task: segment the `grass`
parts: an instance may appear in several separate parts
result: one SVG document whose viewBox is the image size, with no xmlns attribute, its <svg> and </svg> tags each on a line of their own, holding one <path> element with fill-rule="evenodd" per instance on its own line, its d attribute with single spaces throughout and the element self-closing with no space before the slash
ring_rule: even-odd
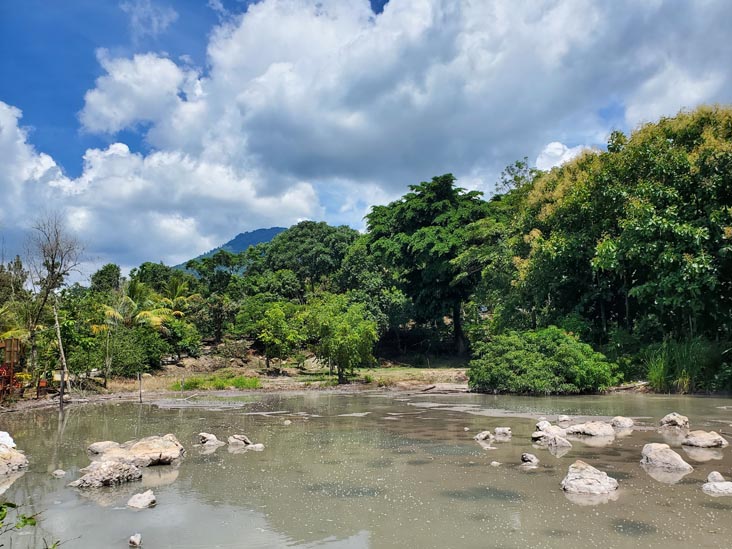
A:
<svg viewBox="0 0 732 549">
<path fill-rule="evenodd" d="M 194 376 L 183 380 L 181 385 L 181 381 L 174 382 L 169 388 L 174 391 L 187 390 L 222 390 L 231 388 L 240 389 L 257 389 L 261 387 L 261 382 L 259 378 L 233 375 L 228 374 L 226 372 L 202 376 Z"/>
</svg>

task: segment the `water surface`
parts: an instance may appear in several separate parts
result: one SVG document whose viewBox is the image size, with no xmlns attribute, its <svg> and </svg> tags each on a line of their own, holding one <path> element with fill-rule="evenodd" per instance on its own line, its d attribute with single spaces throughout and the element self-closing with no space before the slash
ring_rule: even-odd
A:
<svg viewBox="0 0 732 549">
<path fill-rule="evenodd" d="M 0 415 L 0 429 L 10 431 L 30 459 L 30 468 L 2 497 L 25 505 L 26 512 L 41 512 L 38 529 L 0 540 L 11 548 L 43 547 L 43 538 L 67 540 L 68 548 L 126 547 L 129 535 L 141 531 L 145 548 L 288 547 L 369 548 L 394 547 L 689 547 L 726 547 L 732 537 L 732 498 L 711 498 L 699 489 L 712 469 L 732 477 L 731 449 L 692 455 L 676 448 L 696 469 L 674 485 L 652 479 L 639 466 L 640 450 L 646 442 L 669 442 L 653 426 L 664 415 L 672 410 L 690 416 L 692 427 L 732 434 L 732 399 L 627 395 L 557 398 L 531 398 L 477 395 L 330 394 L 309 393 L 218 398 L 210 395 L 187 403 L 172 399 L 153 404 L 93 404 L 69 407 L 63 419 L 53 410 Z M 122 440 L 174 432 L 188 451 L 179 467 L 162 466 L 145 469 L 143 481 L 111 489 L 81 491 L 65 487 L 89 461 L 84 448 L 94 441 Z M 539 415 L 554 419 L 557 414 L 609 417 L 620 414 L 637 418 L 642 428 L 601 448 L 579 442 L 561 459 L 531 445 L 530 435 Z M 573 460 L 583 459 L 620 480 L 617 500 L 593 506 L 569 501 L 559 486 Z M 196 445 L 198 431 L 212 432 L 224 441 L 229 434 L 244 433 L 267 448 L 262 452 L 230 453 L 225 446 L 210 454 Z M 477 431 L 512 426 L 514 438 L 487 451 L 471 439 Z M 138 511 L 125 508 L 128 497 L 151 487 L 159 500 L 156 508 Z M 541 461 L 539 468 L 527 471 L 517 467 L 522 451 L 534 452 Z M 69 472 L 65 479 L 55 479 L 48 474 L 59 467 Z"/>
</svg>

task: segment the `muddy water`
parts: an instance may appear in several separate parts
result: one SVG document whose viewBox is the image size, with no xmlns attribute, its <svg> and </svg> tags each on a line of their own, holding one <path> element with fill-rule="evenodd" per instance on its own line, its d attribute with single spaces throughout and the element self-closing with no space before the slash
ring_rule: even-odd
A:
<svg viewBox="0 0 732 549">
<path fill-rule="evenodd" d="M 1 415 L 0 429 L 10 431 L 30 459 L 31 468 L 1 495 L 41 514 L 38 529 L 0 539 L 9 548 L 43 547 L 43 539 L 65 539 L 67 548 L 126 548 L 129 535 L 141 531 L 145 548 L 326 547 L 330 548 L 527 547 L 728 547 L 732 542 L 732 498 L 707 497 L 699 488 L 712 469 L 732 478 L 732 448 L 690 456 L 672 439 L 668 440 L 696 469 L 674 485 L 651 478 L 638 464 L 643 444 L 665 439 L 652 425 L 672 410 L 690 416 L 692 427 L 732 434 L 732 399 L 626 396 L 541 399 L 471 395 L 431 396 L 380 395 L 336 395 L 318 394 L 192 399 L 184 404 L 174 399 L 152 404 L 96 404 L 70 407 L 63 419 L 51 411 Z M 65 487 L 88 462 L 85 446 L 99 440 L 121 440 L 174 432 L 188 450 L 181 465 L 147 468 L 142 481 L 114 489 L 80 491 Z M 557 414 L 610 417 L 620 414 L 636 417 L 642 428 L 603 447 L 577 442 L 562 459 L 531 446 L 530 435 L 539 415 L 554 419 Z M 616 501 L 584 506 L 567 499 L 559 484 L 574 459 L 582 459 L 615 477 L 621 483 Z M 230 453 L 225 446 L 210 454 L 195 445 L 197 432 L 208 431 L 224 439 L 230 434 L 244 433 L 267 448 L 262 452 Z M 486 450 L 471 439 L 478 430 L 512 426 L 513 439 Z M 158 499 L 157 507 L 136 512 L 124 506 L 129 496 L 152 487 Z M 522 452 L 531 451 L 542 461 L 537 469 L 526 471 L 517 466 Z M 59 467 L 69 472 L 65 479 L 55 479 L 48 474 Z"/>
</svg>

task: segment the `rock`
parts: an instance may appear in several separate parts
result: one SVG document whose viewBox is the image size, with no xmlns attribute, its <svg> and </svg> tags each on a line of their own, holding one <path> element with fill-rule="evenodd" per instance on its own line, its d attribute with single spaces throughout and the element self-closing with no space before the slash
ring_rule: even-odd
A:
<svg viewBox="0 0 732 549">
<path fill-rule="evenodd" d="M 288 419 L 283 422 L 283 425 L 288 426 L 292 424 L 292 421 Z"/>
<path fill-rule="evenodd" d="M 6 446 L 10 448 L 16 448 L 16 445 L 12 437 L 9 433 L 4 431 L 0 431 L 0 445 L 2 445 Z"/>
<path fill-rule="evenodd" d="M 560 423 L 567 423 L 571 421 L 571 419 L 569 416 L 565 415 L 560 415 L 559 417 L 558 415 L 557 422 Z"/>
<path fill-rule="evenodd" d="M 69 484 L 70 487 L 85 488 L 98 488 L 104 486 L 112 486 L 140 479 L 143 476 L 141 470 L 133 464 L 119 461 L 95 461 L 89 466 L 81 470 L 84 475 L 77 480 Z"/>
<path fill-rule="evenodd" d="M 561 483 L 562 489 L 566 492 L 574 494 L 589 495 L 597 495 L 608 494 L 618 489 L 618 481 L 605 473 L 578 459 L 569 467 L 567 475 Z"/>
<path fill-rule="evenodd" d="M 682 445 L 703 448 L 723 448 L 729 445 L 728 441 L 714 431 L 707 432 L 700 430 L 689 431 L 686 437 L 682 442 Z"/>
<path fill-rule="evenodd" d="M 144 467 L 158 465 L 167 465 L 178 461 L 185 454 L 185 450 L 174 435 L 168 434 L 162 436 L 152 436 L 119 444 L 115 442 L 108 441 L 93 444 L 87 449 L 91 454 L 98 455 L 99 461 L 118 461 L 131 464 L 137 467 Z"/>
<path fill-rule="evenodd" d="M 551 436 L 544 439 L 544 443 L 545 443 L 550 453 L 556 457 L 563 457 L 572 448 L 572 444 L 566 439 L 562 437 L 558 436 Z"/>
<path fill-rule="evenodd" d="M 87 448 L 87 452 L 93 455 L 101 455 L 106 451 L 112 448 L 117 448 L 121 445 L 119 443 L 112 441 L 103 441 L 101 442 L 97 442 L 92 444 Z"/>
<path fill-rule="evenodd" d="M 547 428 L 551 426 L 551 423 L 545 419 L 541 419 L 543 420 L 538 421 L 535 427 L 537 431 L 543 431 L 547 429 Z"/>
<path fill-rule="evenodd" d="M 523 453 L 521 456 L 521 461 L 523 464 L 534 465 L 534 466 L 539 464 L 539 460 L 535 455 L 528 453 Z"/>
<path fill-rule="evenodd" d="M 710 482 L 725 482 L 725 478 L 719 472 L 715 471 L 712 471 L 708 476 L 707 481 Z"/>
<path fill-rule="evenodd" d="M 620 416 L 615 416 L 611 421 L 611 426 L 616 429 L 622 429 L 620 430 L 631 429 L 634 427 L 634 420 L 631 418 Z"/>
<path fill-rule="evenodd" d="M 483 431 L 476 434 L 473 438 L 477 441 L 490 441 L 494 438 L 492 433 L 489 431 Z"/>
<path fill-rule="evenodd" d="M 552 425 L 547 425 L 543 430 L 539 430 L 533 433 L 532 434 L 532 440 L 539 442 L 542 442 L 545 438 L 553 436 L 558 436 L 564 438 L 567 436 L 566 430 L 560 427 Z"/>
<path fill-rule="evenodd" d="M 714 471 L 708 475 L 708 482 L 702 486 L 702 490 L 707 494 L 715 497 L 728 496 L 732 496 L 732 482 L 726 481 L 722 475 L 718 472 Z"/>
<path fill-rule="evenodd" d="M 21 452 L 13 447 L 2 444 L 0 444 L 0 476 L 8 475 L 17 472 L 22 469 L 25 469 L 28 465 L 28 461 L 25 455 Z"/>
<path fill-rule="evenodd" d="M 231 445 L 244 445 L 248 446 L 253 444 L 249 438 L 245 435 L 241 434 L 236 434 L 238 435 L 233 435 L 228 437 L 228 443 Z"/>
<path fill-rule="evenodd" d="M 51 473 L 52 476 L 56 478 L 62 478 L 66 476 L 66 471 L 59 469 L 57 469 Z"/>
<path fill-rule="evenodd" d="M 127 506 L 133 508 L 142 509 L 152 507 L 156 505 L 156 498 L 152 490 L 148 490 L 142 493 L 133 495 L 127 502 Z"/>
<path fill-rule="evenodd" d="M 201 445 L 207 446 L 211 446 L 216 447 L 225 445 L 226 443 L 217 439 L 215 435 L 208 433 L 202 432 L 198 434 L 199 440 Z"/>
<path fill-rule="evenodd" d="M 670 449 L 668 444 L 652 443 L 645 445 L 642 451 L 642 457 L 640 462 L 643 468 L 651 477 L 660 482 L 668 484 L 674 484 L 678 482 L 686 475 L 693 471 L 692 466 L 685 462 L 678 453 Z"/>
<path fill-rule="evenodd" d="M 689 428 L 689 421 L 687 417 L 674 412 L 668 414 L 661 419 L 659 423 L 661 427 L 672 427 Z"/>
<path fill-rule="evenodd" d="M 142 537 L 140 533 L 136 533 L 129 538 L 129 546 L 132 547 L 138 547 L 142 546 Z"/>
<path fill-rule="evenodd" d="M 569 426 L 566 430 L 566 434 L 571 435 L 595 436 L 606 437 L 615 437 L 615 432 L 612 426 L 608 423 L 595 421 L 585 423 Z"/>
<path fill-rule="evenodd" d="M 548 419 L 544 416 L 540 416 L 538 419 L 538 421 L 545 421 Z"/>
<path fill-rule="evenodd" d="M 505 439 L 513 437 L 512 436 L 512 431 L 510 427 L 499 427 L 495 428 L 494 433 L 496 438 L 501 438 Z"/>
<path fill-rule="evenodd" d="M 6 492 L 15 482 L 23 476 L 27 472 L 24 470 L 0 476 L 0 496 Z M 0 501 L 4 501 L 4 498 L 0 497 Z"/>
<path fill-rule="evenodd" d="M 246 447 L 250 450 L 255 451 L 263 451 L 265 448 L 263 444 L 261 443 L 255 443 L 248 446 Z"/>
<path fill-rule="evenodd" d="M 495 467 L 497 467 L 501 465 L 501 463 L 496 461 L 492 461 L 490 464 L 490 466 Z"/>
</svg>

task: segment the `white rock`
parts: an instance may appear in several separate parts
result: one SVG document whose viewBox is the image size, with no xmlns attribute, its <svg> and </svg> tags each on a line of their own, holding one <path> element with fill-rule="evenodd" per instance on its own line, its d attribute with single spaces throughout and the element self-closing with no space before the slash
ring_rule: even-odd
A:
<svg viewBox="0 0 732 549">
<path fill-rule="evenodd" d="M 521 456 L 521 462 L 524 464 L 534 465 L 538 465 L 539 464 L 539 460 L 535 455 L 528 453 L 523 453 Z"/>
<path fill-rule="evenodd" d="M 59 469 L 52 471 L 51 475 L 56 478 L 62 478 L 66 476 L 66 471 Z"/>
<path fill-rule="evenodd" d="M 668 414 L 661 419 L 659 423 L 661 427 L 672 427 L 689 428 L 689 421 L 687 417 L 674 412 Z"/>
<path fill-rule="evenodd" d="M 568 449 L 572 448 L 571 442 L 564 438 L 560 436 L 550 436 L 545 439 L 545 442 L 548 448 L 551 449 L 567 448 Z"/>
<path fill-rule="evenodd" d="M 22 469 L 25 469 L 28 465 L 28 461 L 25 455 L 15 448 L 0 444 L 0 476 L 8 475 L 17 472 Z"/>
<path fill-rule="evenodd" d="M 283 425 L 288 426 L 292 424 L 292 421 L 288 419 L 289 420 L 284 420 Z"/>
<path fill-rule="evenodd" d="M 630 429 L 634 427 L 634 419 L 622 416 L 615 416 L 611 421 L 611 426 L 616 429 Z"/>
<path fill-rule="evenodd" d="M 116 442 L 112 441 L 102 441 L 91 444 L 87 449 L 88 453 L 95 455 L 101 455 L 106 451 L 112 448 L 119 448 L 120 444 Z"/>
<path fill-rule="evenodd" d="M 494 429 L 495 439 L 500 440 L 506 441 L 512 437 L 512 431 L 510 427 L 498 427 Z"/>
<path fill-rule="evenodd" d="M 685 462 L 681 456 L 670 448 L 667 444 L 655 443 L 651 443 L 645 445 L 642 451 L 642 457 L 640 463 L 646 467 L 672 472 L 690 472 L 693 470 L 692 466 Z"/>
<path fill-rule="evenodd" d="M 10 448 L 16 448 L 16 445 L 12 437 L 9 433 L 4 431 L 0 431 L 0 445 L 4 445 Z"/>
<path fill-rule="evenodd" d="M 707 478 L 708 483 L 709 482 L 725 482 L 725 479 L 722 474 L 716 471 L 712 471 L 714 472 L 710 472 Z"/>
<path fill-rule="evenodd" d="M 137 467 L 143 467 L 175 463 L 185 454 L 185 450 L 174 435 L 168 434 L 162 436 L 151 436 L 136 440 L 129 441 L 122 444 L 110 441 L 106 441 L 93 444 L 88 448 L 89 454 L 98 455 L 99 461 L 118 461 L 131 464 Z"/>
<path fill-rule="evenodd" d="M 560 427 L 552 425 L 547 425 L 543 430 L 539 430 L 533 433 L 532 434 L 532 440 L 536 441 L 541 442 L 546 438 L 554 436 L 565 438 L 567 434 L 566 430 Z"/>
<path fill-rule="evenodd" d="M 570 426 L 566 428 L 566 433 L 569 435 L 595 436 L 606 437 L 615 437 L 615 432 L 612 426 L 608 423 L 597 421 L 595 421 L 584 423 Z"/>
<path fill-rule="evenodd" d="M 142 537 L 140 533 L 136 533 L 129 538 L 129 546 L 132 547 L 138 547 L 142 546 Z"/>
<path fill-rule="evenodd" d="M 496 461 L 492 461 L 490 464 L 490 466 L 494 467 L 498 467 L 502 464 L 501 463 Z"/>
<path fill-rule="evenodd" d="M 543 420 L 538 421 L 535 427 L 537 431 L 543 431 L 547 429 L 547 428 L 551 426 L 551 423 L 545 419 L 541 419 Z"/>
<path fill-rule="evenodd" d="M 490 441 L 494 438 L 492 433 L 489 431 L 483 431 L 476 434 L 473 438 L 477 441 Z"/>
<path fill-rule="evenodd" d="M 228 437 L 228 441 L 229 445 L 241 445 L 248 446 L 253 444 L 249 438 L 245 435 L 241 434 L 237 434 Z"/>
<path fill-rule="evenodd" d="M 729 445 L 728 441 L 714 431 L 707 432 L 700 430 L 693 430 L 695 431 L 690 431 L 682 442 L 682 445 L 703 448 L 723 448 Z"/>
<path fill-rule="evenodd" d="M 68 485 L 71 487 L 86 488 L 98 488 L 104 486 L 112 486 L 140 479 L 143 476 L 141 470 L 133 464 L 117 461 L 96 461 L 80 471 L 85 475 Z"/>
<path fill-rule="evenodd" d="M 707 494 L 715 497 L 732 496 L 732 482 L 726 481 L 720 482 L 708 482 L 702 485 L 702 490 Z"/>
<path fill-rule="evenodd" d="M 561 415 L 557 417 L 557 422 L 562 423 L 567 423 L 571 421 L 571 417 L 566 415 Z"/>
<path fill-rule="evenodd" d="M 618 483 L 616 479 L 580 460 L 577 460 L 569 467 L 567 475 L 560 484 L 564 491 L 569 493 L 587 495 L 596 495 L 607 494 L 618 489 Z"/>
<path fill-rule="evenodd" d="M 133 495 L 127 502 L 127 506 L 134 508 L 141 509 L 152 507 L 156 505 L 156 498 L 152 490 L 147 490 L 145 492 Z"/>
</svg>

